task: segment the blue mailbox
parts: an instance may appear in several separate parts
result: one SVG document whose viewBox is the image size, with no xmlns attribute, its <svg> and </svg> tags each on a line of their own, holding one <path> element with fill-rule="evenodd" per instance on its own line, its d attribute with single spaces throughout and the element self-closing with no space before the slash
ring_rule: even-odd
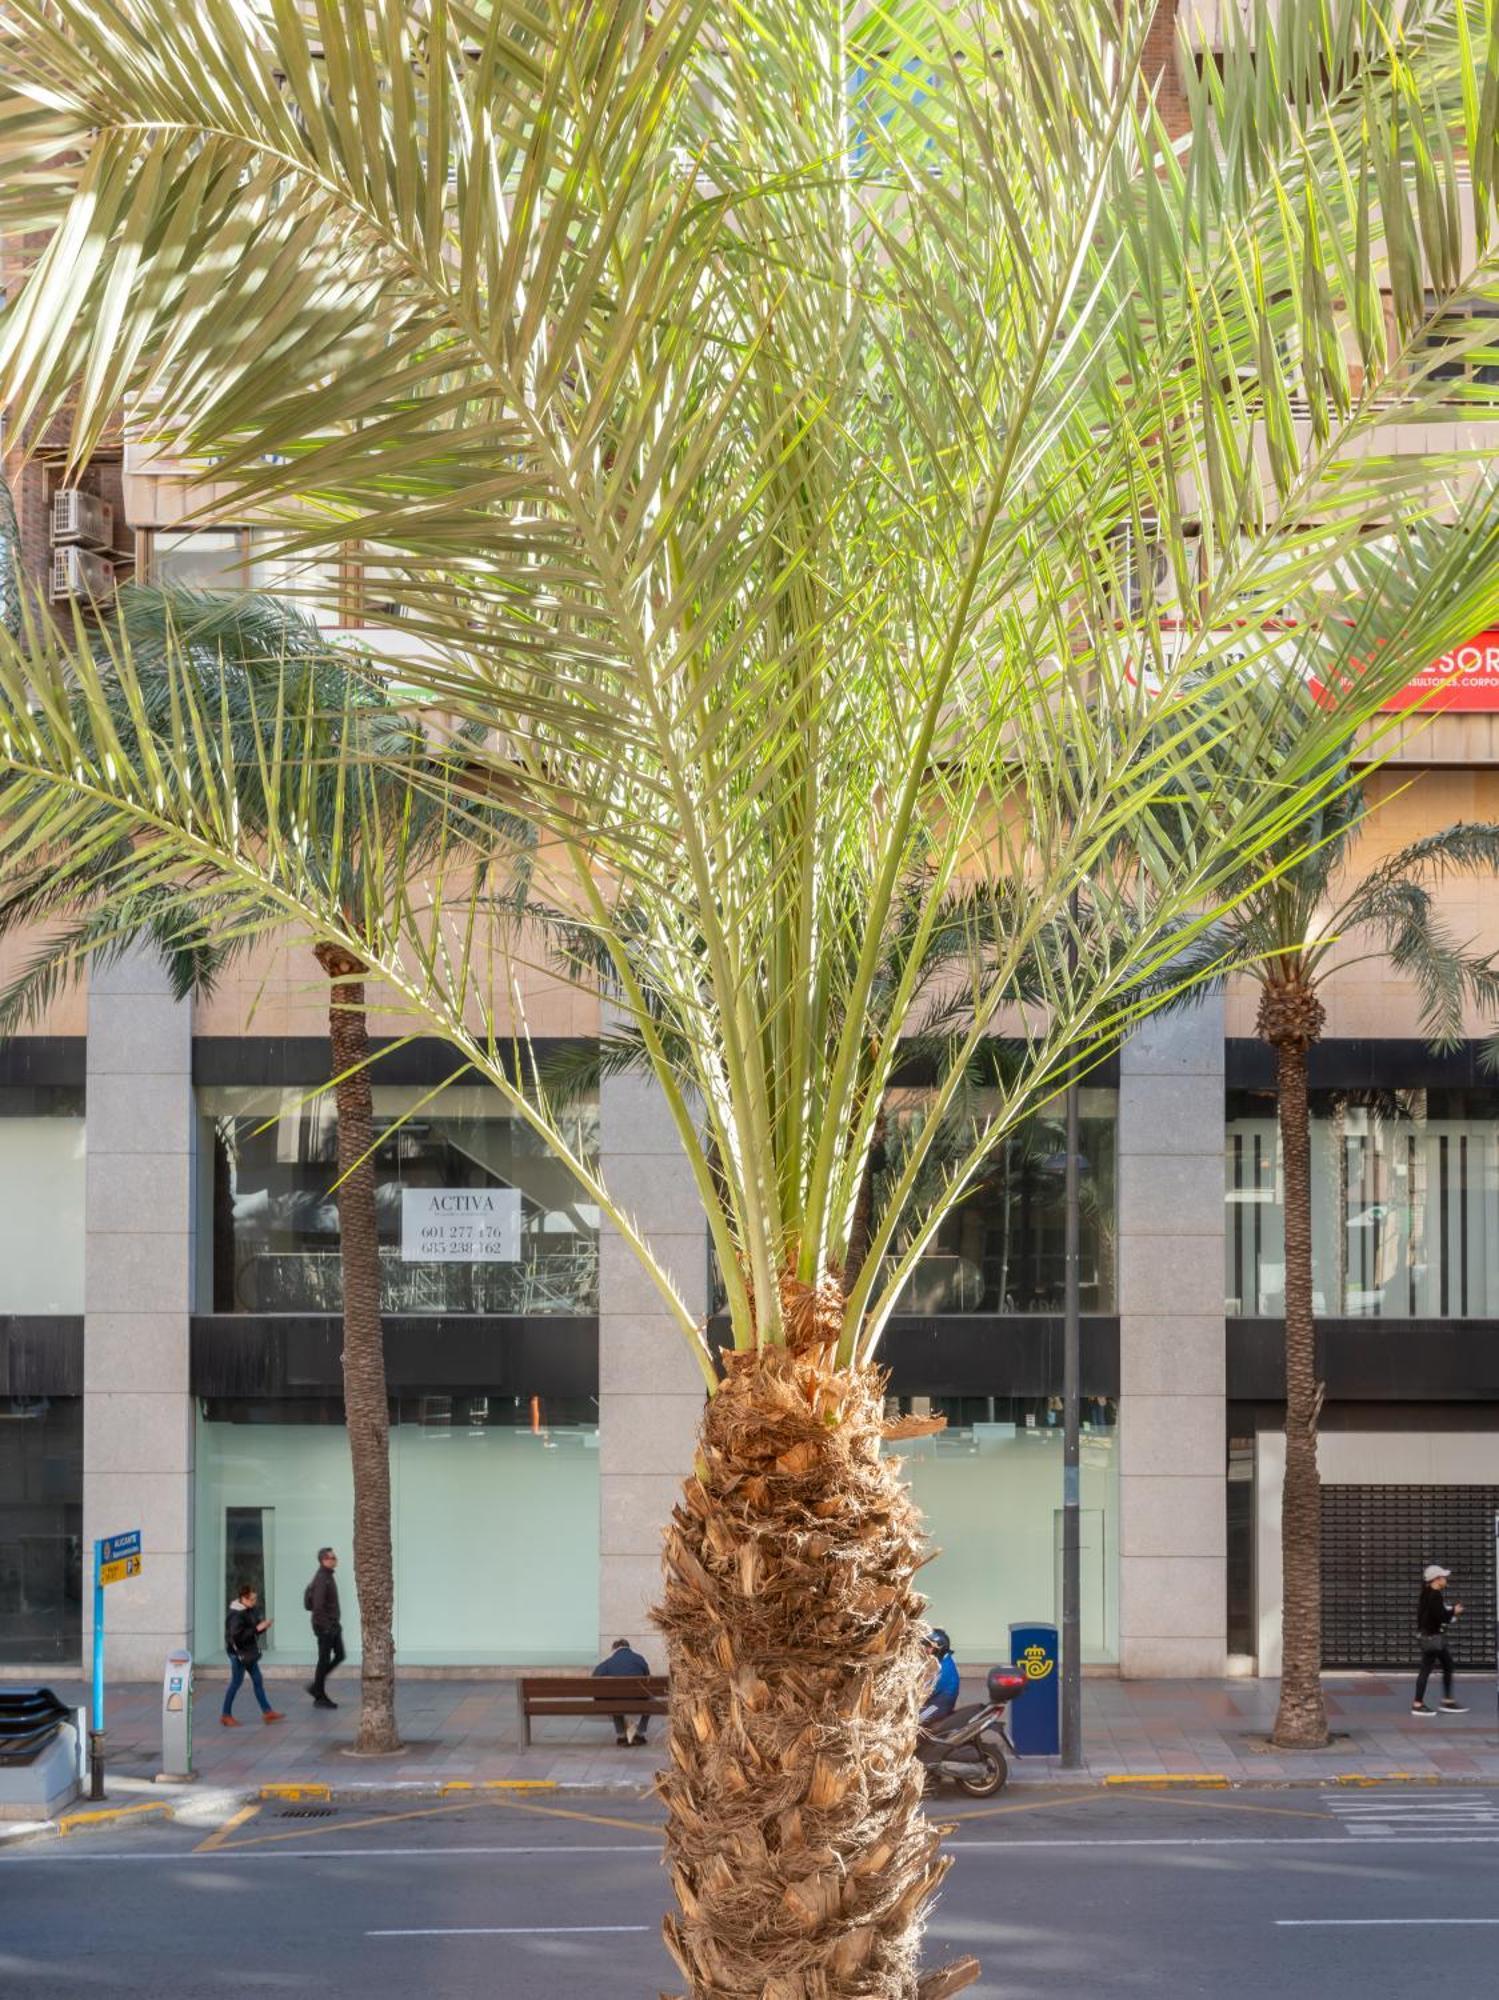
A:
<svg viewBox="0 0 1499 2000">
<path fill-rule="evenodd" d="M 1024 1623 L 1010 1626 L 1011 1657 L 1014 1667 L 1025 1675 L 1027 1686 L 1010 1707 L 1007 1719 L 1016 1750 L 1022 1755 L 1055 1755 L 1060 1753 L 1059 1692 L 1059 1634 L 1057 1625 Z"/>
</svg>

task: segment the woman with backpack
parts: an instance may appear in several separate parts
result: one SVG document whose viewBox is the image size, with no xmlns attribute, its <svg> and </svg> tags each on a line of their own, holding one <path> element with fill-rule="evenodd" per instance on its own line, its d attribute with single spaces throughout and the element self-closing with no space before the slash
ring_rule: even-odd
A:
<svg viewBox="0 0 1499 2000">
<path fill-rule="evenodd" d="M 248 1676 L 265 1724 L 273 1724 L 284 1719 L 282 1713 L 273 1709 L 265 1690 L 259 1664 L 261 1653 L 260 1639 L 273 1621 L 257 1616 L 258 1593 L 254 1584 L 242 1583 L 238 1596 L 228 1607 L 225 1629 L 225 1642 L 230 1664 L 230 1680 L 224 1700 L 220 1720 L 224 1728 L 241 1726 L 231 1711 L 243 1681 Z"/>
</svg>

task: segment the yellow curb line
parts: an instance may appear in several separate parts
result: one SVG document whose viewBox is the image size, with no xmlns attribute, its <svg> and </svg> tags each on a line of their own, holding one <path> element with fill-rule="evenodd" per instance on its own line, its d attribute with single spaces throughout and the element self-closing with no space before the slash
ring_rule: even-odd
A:
<svg viewBox="0 0 1499 2000">
<path fill-rule="evenodd" d="M 144 1802 L 125 1806 L 70 1814 L 60 1817 L 57 1824 L 59 1834 L 65 1836 L 100 1824 L 149 1815 L 160 1815 L 168 1819 L 175 1818 L 175 1808 L 167 1802 Z"/>
<path fill-rule="evenodd" d="M 330 1786 L 326 1783 L 311 1782 L 307 1783 L 277 1783 L 261 1785 L 258 1795 L 261 1801 L 274 1800 L 298 1801 L 307 1799 L 328 1800 L 332 1795 Z"/>
<path fill-rule="evenodd" d="M 515 1779 L 511 1780 L 481 1781 L 446 1781 L 439 1786 L 439 1795 L 444 1796 L 457 1792 L 486 1791 L 555 1791 L 559 1789 L 557 1781 Z"/>
<path fill-rule="evenodd" d="M 1339 1774 L 1334 1781 L 1341 1786 L 1370 1787 L 1393 1783 L 1400 1783 L 1416 1785 L 1444 1785 L 1453 1781 L 1437 1775 L 1397 1771 L 1376 1775 L 1354 1774 Z"/>
<path fill-rule="evenodd" d="M 1221 1774 L 1183 1774 L 1106 1775 L 1103 1779 L 1104 1785 L 1110 1787 L 1147 1787 L 1191 1786 L 1202 1788 L 1229 1789 L 1229 1779 Z"/>
</svg>

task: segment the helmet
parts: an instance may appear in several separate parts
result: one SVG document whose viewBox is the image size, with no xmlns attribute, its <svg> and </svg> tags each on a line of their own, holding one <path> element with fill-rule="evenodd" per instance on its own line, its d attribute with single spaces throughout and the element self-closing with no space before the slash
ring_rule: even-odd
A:
<svg viewBox="0 0 1499 2000">
<path fill-rule="evenodd" d="M 926 1640 L 927 1647 L 940 1658 L 949 1655 L 952 1650 L 950 1640 L 946 1631 L 941 1628 L 932 1628 Z"/>
</svg>

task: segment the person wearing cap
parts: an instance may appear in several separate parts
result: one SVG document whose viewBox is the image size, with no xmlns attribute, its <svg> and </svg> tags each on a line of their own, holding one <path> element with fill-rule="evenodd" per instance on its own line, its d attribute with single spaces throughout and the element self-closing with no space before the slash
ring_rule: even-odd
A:
<svg viewBox="0 0 1499 2000">
<path fill-rule="evenodd" d="M 1417 1622 L 1421 1658 L 1412 1710 L 1413 1715 L 1429 1716 L 1438 1712 L 1425 1703 L 1428 1681 L 1435 1666 L 1441 1667 L 1444 1695 L 1441 1705 L 1442 1712 L 1461 1714 L 1469 1711 L 1453 1697 L 1454 1666 L 1447 1640 L 1447 1628 L 1463 1611 L 1462 1603 L 1448 1606 L 1444 1590 L 1451 1573 L 1444 1565 L 1432 1564 L 1426 1567 L 1417 1612 Z"/>
</svg>

